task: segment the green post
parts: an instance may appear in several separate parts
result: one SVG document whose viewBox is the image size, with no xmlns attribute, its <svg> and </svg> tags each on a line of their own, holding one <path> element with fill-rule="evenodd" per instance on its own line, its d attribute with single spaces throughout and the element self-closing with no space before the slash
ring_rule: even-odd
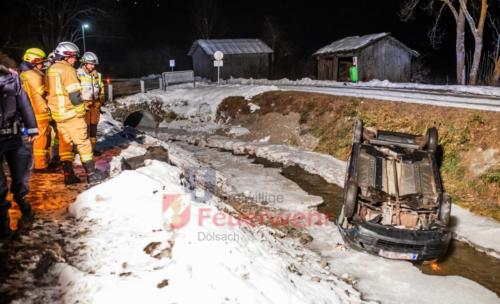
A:
<svg viewBox="0 0 500 304">
<path fill-rule="evenodd" d="M 349 71 L 351 82 L 356 83 L 358 82 L 358 67 L 355 65 L 349 69 Z"/>
</svg>

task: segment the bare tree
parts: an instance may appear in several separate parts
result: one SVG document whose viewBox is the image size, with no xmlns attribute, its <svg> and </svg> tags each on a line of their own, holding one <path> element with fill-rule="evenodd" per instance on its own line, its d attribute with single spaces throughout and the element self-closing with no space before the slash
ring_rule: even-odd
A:
<svg viewBox="0 0 500 304">
<path fill-rule="evenodd" d="M 477 84 L 478 76 L 479 65 L 480 65 L 483 46 L 484 27 L 487 15 L 487 9 L 488 7 L 487 0 L 481 0 L 481 6 L 479 16 L 477 22 L 474 18 L 470 12 L 467 6 L 467 0 L 459 0 L 461 8 L 464 12 L 466 20 L 473 35 L 475 44 L 474 51 L 473 60 L 471 68 L 469 75 L 469 84 L 473 85 Z"/>
<path fill-rule="evenodd" d="M 426 11 L 434 15 L 435 16 L 435 20 L 429 32 L 429 37 L 432 44 L 435 45 L 441 40 L 441 30 L 439 27 L 439 22 L 444 9 L 448 8 L 454 18 L 456 26 L 455 30 L 456 34 L 456 38 L 455 42 L 456 48 L 456 75 L 458 84 L 466 84 L 465 46 L 465 25 L 466 23 L 464 10 L 461 5 L 458 4 L 456 0 L 408 0 L 403 5 L 401 9 L 401 16 L 404 21 L 411 19 L 421 4 Z M 436 9 L 436 1 L 439 5 L 440 8 Z M 467 0 L 460 0 L 466 4 Z"/>
<path fill-rule="evenodd" d="M 52 49 L 56 46 L 58 42 L 65 41 L 71 41 L 75 42 L 81 39 L 81 23 L 94 20 L 97 18 L 106 15 L 106 11 L 99 5 L 100 1 L 80 0 L 39 0 L 29 2 L 29 9 L 36 22 L 37 29 L 40 34 L 43 46 L 47 49 Z"/>
<path fill-rule="evenodd" d="M 219 30 L 221 27 L 221 16 L 217 0 L 200 0 L 195 3 L 193 11 L 193 19 L 197 33 L 198 37 L 202 39 L 209 39 L 214 37 L 215 35 L 220 34 Z"/>
<path fill-rule="evenodd" d="M 492 79 L 492 84 L 495 85 L 499 85 L 500 83 L 500 20 L 499 18 L 493 19 L 490 14 L 489 17 L 489 22 L 491 29 L 492 27 L 493 35 L 493 46 L 494 48 L 491 56 L 494 63 L 494 69 Z"/>
</svg>

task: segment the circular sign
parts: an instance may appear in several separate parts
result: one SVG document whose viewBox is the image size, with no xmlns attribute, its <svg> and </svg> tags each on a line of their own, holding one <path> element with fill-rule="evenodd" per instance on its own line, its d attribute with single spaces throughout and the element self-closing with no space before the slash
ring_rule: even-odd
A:
<svg viewBox="0 0 500 304">
<path fill-rule="evenodd" d="M 214 56 L 214 59 L 217 60 L 222 60 L 224 56 L 224 54 L 220 51 L 216 51 L 213 56 Z"/>
</svg>

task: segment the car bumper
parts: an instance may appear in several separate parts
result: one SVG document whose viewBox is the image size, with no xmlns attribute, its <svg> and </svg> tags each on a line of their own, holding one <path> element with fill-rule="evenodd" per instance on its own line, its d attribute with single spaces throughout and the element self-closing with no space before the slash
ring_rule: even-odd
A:
<svg viewBox="0 0 500 304">
<path fill-rule="evenodd" d="M 393 228 L 371 223 L 365 222 L 353 225 L 351 228 L 343 228 L 339 226 L 340 231 L 344 239 L 351 247 L 377 255 L 392 259 L 397 259 L 417 261 L 433 260 L 443 256 L 447 251 L 451 238 L 451 232 L 445 229 L 420 231 Z"/>
</svg>

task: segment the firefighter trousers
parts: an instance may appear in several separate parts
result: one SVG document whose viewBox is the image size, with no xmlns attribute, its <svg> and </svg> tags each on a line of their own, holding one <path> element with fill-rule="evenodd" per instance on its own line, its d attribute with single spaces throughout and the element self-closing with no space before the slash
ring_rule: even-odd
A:
<svg viewBox="0 0 500 304">
<path fill-rule="evenodd" d="M 83 163 L 93 160 L 92 146 L 88 136 L 87 129 L 87 125 L 83 116 L 76 116 L 62 121 L 57 121 L 57 128 L 59 133 L 61 134 L 64 141 L 72 144 L 76 145 L 78 153 L 80 154 L 80 158 Z M 62 155 L 60 160 L 63 160 Z"/>
<path fill-rule="evenodd" d="M 100 106 L 101 108 L 100 102 L 87 102 L 87 106 L 88 110 L 86 112 L 85 120 L 87 124 L 88 128 L 87 132 L 91 142 L 93 148 L 94 150 L 96 145 L 97 139 L 97 126 L 99 122 L 100 118 Z"/>
<path fill-rule="evenodd" d="M 41 120 L 37 121 L 39 132 L 39 134 L 36 138 L 33 143 L 33 147 L 34 169 L 43 169 L 47 168 L 50 161 L 50 155 L 49 150 L 51 143 L 51 135 L 52 129 L 49 120 Z M 59 140 L 59 155 L 61 161 L 68 161 L 72 162 L 74 159 L 73 147 L 71 143 L 66 141 L 58 131 L 54 127 L 54 130 Z"/>
</svg>

